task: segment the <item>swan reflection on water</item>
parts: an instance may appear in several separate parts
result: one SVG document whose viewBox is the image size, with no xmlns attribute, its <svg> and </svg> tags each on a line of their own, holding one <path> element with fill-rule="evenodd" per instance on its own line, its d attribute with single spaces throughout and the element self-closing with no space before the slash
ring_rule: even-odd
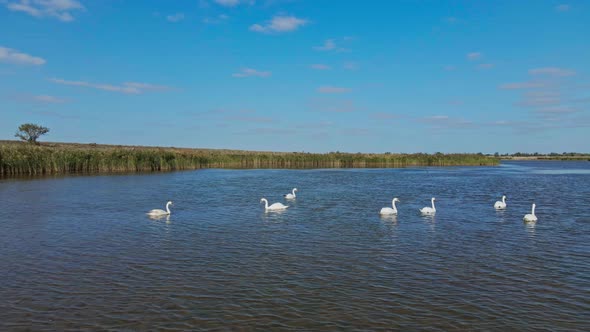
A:
<svg viewBox="0 0 590 332">
<path fill-rule="evenodd" d="M 170 217 L 172 217 L 168 214 L 169 215 L 148 215 L 148 218 L 155 221 L 166 221 L 166 223 L 170 223 Z"/>
<path fill-rule="evenodd" d="M 282 222 L 285 220 L 285 216 L 286 210 L 265 210 L 261 215 L 261 219 L 265 222 Z"/>
<path fill-rule="evenodd" d="M 385 222 L 392 223 L 397 223 L 397 215 L 395 214 L 380 214 L 380 219 Z"/>
<path fill-rule="evenodd" d="M 421 217 L 430 227 L 431 232 L 432 231 L 435 231 L 436 223 L 436 217 L 437 216 L 433 215 L 422 214 Z"/>
<path fill-rule="evenodd" d="M 526 229 L 530 236 L 534 237 L 535 236 L 535 232 L 536 222 L 524 222 L 525 228 Z"/>
</svg>

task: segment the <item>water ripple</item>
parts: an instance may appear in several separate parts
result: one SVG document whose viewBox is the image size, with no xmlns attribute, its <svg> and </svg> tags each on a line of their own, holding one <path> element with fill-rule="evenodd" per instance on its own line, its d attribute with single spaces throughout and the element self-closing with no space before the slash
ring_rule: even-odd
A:
<svg viewBox="0 0 590 332">
<path fill-rule="evenodd" d="M 490 168 L 391 169 L 375 170 L 209 170 L 149 175 L 99 176 L 0 182 L 0 281 L 0 330 L 72 331 L 85 330 L 320 330 L 478 330 L 565 331 L 590 329 L 590 218 L 586 210 L 590 189 L 589 163 L 513 162 Z M 258 200 L 263 197 L 282 202 L 281 194 L 297 185 L 299 198 L 283 213 L 265 213 Z M 159 207 L 169 199 L 176 202 L 170 217 L 150 219 L 144 212 Z M 377 212 L 395 196 L 401 199 L 398 216 L 379 216 Z M 417 210 L 437 196 L 437 216 L 421 216 Z M 539 222 L 530 225 L 521 221 L 535 200 Z M 491 205 L 505 192 L 508 196 L 508 210 L 496 212 Z"/>
</svg>

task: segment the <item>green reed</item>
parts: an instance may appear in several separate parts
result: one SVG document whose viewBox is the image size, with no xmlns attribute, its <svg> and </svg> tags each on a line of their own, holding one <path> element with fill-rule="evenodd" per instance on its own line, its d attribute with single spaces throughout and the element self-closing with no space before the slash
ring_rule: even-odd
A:
<svg viewBox="0 0 590 332">
<path fill-rule="evenodd" d="M 498 159 L 480 154 L 372 154 L 335 152 L 323 154 L 299 152 L 262 152 L 230 150 L 188 149 L 97 145 L 47 143 L 36 145 L 3 140 L 0 144 L 0 175 L 91 173 L 162 171 L 184 170 L 204 168 L 334 168 L 434 166 L 485 165 L 498 165 Z"/>
</svg>

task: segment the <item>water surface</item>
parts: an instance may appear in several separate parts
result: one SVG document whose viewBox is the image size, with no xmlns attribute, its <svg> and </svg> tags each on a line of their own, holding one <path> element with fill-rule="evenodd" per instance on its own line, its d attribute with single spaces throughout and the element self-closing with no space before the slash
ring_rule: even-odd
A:
<svg viewBox="0 0 590 332">
<path fill-rule="evenodd" d="M 209 170 L 141 175 L 89 176 L 0 181 L 0 330 L 158 329 L 332 329 L 414 329 L 427 326 L 432 330 L 590 330 L 590 162 L 507 162 L 498 167 L 292 170 Z M 276 203 L 294 187 L 299 188 L 297 200 L 284 213 L 265 213 L 258 201 L 263 196 Z M 168 199 L 175 202 L 172 217 L 154 221 L 144 214 L 150 209 L 162 208 Z M 390 206 L 393 196 L 400 198 L 398 218 L 382 218 L 377 214 L 381 207 Z M 437 216 L 421 217 L 417 209 L 429 205 L 431 196 L 437 197 Z M 534 200 L 539 221 L 533 226 L 521 222 Z M 505 193 L 508 197 L 508 210 L 497 213 L 492 206 Z"/>
</svg>

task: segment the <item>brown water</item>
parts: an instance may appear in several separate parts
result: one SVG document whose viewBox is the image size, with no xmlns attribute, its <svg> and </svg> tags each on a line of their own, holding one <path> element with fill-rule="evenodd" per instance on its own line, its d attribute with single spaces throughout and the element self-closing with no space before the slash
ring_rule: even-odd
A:
<svg viewBox="0 0 590 332">
<path fill-rule="evenodd" d="M 145 175 L 93 176 L 0 181 L 0 330 L 73 330 L 87 329 L 142 330 L 151 329 L 306 330 L 378 329 L 481 330 L 590 330 L 590 162 L 508 162 L 499 167 L 320 170 L 211 170 Z M 262 196 L 276 203 L 293 187 L 299 187 L 298 197 L 284 213 L 264 213 L 259 201 Z M 175 202 L 171 218 L 158 220 L 147 219 L 145 211 L 162 207 L 169 198 Z M 401 199 L 398 218 L 380 218 L 377 212 L 395 196 Z M 437 216 L 421 217 L 417 209 L 428 204 L 431 196 L 437 196 Z M 539 222 L 533 226 L 521 222 L 535 200 Z M 508 210 L 497 213 L 492 206 L 504 192 L 508 197 Z"/>
</svg>

